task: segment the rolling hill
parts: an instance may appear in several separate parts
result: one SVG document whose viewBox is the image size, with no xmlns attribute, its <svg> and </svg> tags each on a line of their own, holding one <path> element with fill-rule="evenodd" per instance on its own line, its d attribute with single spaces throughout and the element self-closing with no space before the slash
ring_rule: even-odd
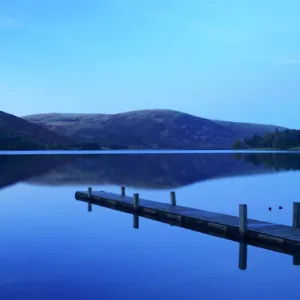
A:
<svg viewBox="0 0 300 300">
<path fill-rule="evenodd" d="M 7 113 L 0 111 L 0 150 L 26 150 L 30 149 L 35 150 L 40 149 L 59 148 L 63 148 L 67 146 L 70 142 L 69 138 L 64 137 L 41 126 L 36 125 L 29 122 L 23 119 Z"/>
<path fill-rule="evenodd" d="M 143 110 L 114 114 L 66 114 L 56 113 L 25 116 L 24 119 L 37 125 L 39 125 L 60 135 L 64 135 L 79 142 L 95 142 L 100 144 L 105 147 L 110 147 L 114 145 L 127 148 L 142 148 L 175 149 L 231 149 L 235 140 L 251 137 L 255 134 L 262 135 L 266 132 L 274 131 L 277 127 L 280 131 L 284 128 L 277 126 L 219 121 L 202 118 L 172 110 L 154 110 Z"/>
</svg>

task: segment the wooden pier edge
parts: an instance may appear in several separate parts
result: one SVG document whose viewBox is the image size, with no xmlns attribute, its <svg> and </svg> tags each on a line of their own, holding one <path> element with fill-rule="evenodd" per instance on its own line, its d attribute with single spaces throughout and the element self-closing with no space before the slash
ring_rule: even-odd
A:
<svg viewBox="0 0 300 300">
<path fill-rule="evenodd" d="M 82 201 L 124 212 L 165 223 L 206 234 L 228 239 L 233 241 L 246 243 L 250 245 L 274 251 L 291 255 L 300 255 L 300 229 L 296 229 L 291 227 L 253 220 L 247 219 L 247 222 L 256 222 L 255 224 L 266 226 L 266 230 L 260 229 L 256 230 L 245 224 L 245 220 L 241 221 L 239 217 L 225 215 L 214 213 L 213 214 L 221 216 L 219 219 L 222 220 L 222 216 L 226 216 L 230 220 L 236 218 L 236 224 L 231 224 L 227 221 L 223 223 L 212 218 L 207 217 L 203 218 L 196 217 L 192 214 L 197 211 L 205 213 L 211 213 L 195 209 L 179 206 L 174 206 L 174 203 L 169 204 L 140 199 L 137 193 L 134 197 L 104 192 L 104 191 L 88 193 L 77 191 L 75 195 L 76 200 Z M 268 226 L 280 226 L 291 231 L 290 238 L 281 237 L 277 229 L 272 234 L 272 230 L 268 230 Z M 243 212 L 247 214 L 244 207 Z M 297 237 L 293 238 L 292 233 Z M 189 215 L 189 211 L 194 212 Z"/>
</svg>

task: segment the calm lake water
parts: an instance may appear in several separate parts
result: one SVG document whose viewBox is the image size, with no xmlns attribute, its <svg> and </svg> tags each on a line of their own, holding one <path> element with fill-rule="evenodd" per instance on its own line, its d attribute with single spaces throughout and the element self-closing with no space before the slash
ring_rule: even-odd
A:
<svg viewBox="0 0 300 300">
<path fill-rule="evenodd" d="M 133 228 L 132 215 L 96 206 L 89 213 L 86 203 L 75 200 L 74 195 L 76 190 L 86 190 L 89 185 L 95 189 L 120 193 L 120 185 L 127 186 L 127 194 L 140 193 L 140 197 L 163 202 L 169 202 L 169 191 L 176 190 L 178 205 L 237 215 L 239 204 L 248 204 L 248 213 L 250 218 L 292 225 L 292 203 L 300 200 L 299 186 L 300 178 L 300 155 L 296 153 L 258 153 L 254 154 L 212 153 L 200 153 L 139 154 L 47 155 L 0 155 L 0 226 L 1 230 L 0 249 L 0 299 L 31 299 L 202 299 L 288 299 L 297 296 L 300 266 L 293 266 L 293 257 L 259 248 L 248 246 L 247 270 L 239 270 L 239 244 L 227 240 L 140 218 L 139 230 Z M 282 210 L 277 209 L 279 205 L 283 206 Z"/>
</svg>

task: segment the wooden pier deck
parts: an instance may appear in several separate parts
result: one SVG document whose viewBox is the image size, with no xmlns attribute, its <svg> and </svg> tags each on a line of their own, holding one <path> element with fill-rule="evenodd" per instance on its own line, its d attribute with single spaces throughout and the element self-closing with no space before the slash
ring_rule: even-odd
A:
<svg viewBox="0 0 300 300">
<path fill-rule="evenodd" d="M 295 202 L 294 211 L 293 227 L 265 222 L 251 219 L 247 219 L 247 212 L 244 205 L 240 206 L 240 216 L 235 216 L 217 213 L 186 207 L 176 205 L 175 193 L 171 191 L 171 204 L 152 201 L 144 199 L 140 199 L 137 193 L 133 197 L 125 196 L 125 189 L 122 187 L 122 194 L 109 193 L 102 191 L 91 192 L 91 188 L 88 192 L 76 192 L 75 198 L 88 203 L 90 211 L 93 204 L 132 214 L 136 217 L 137 227 L 139 216 L 196 231 L 259 247 L 295 256 L 294 258 L 298 258 L 300 254 L 300 231 L 299 227 L 300 213 L 300 204 Z"/>
</svg>

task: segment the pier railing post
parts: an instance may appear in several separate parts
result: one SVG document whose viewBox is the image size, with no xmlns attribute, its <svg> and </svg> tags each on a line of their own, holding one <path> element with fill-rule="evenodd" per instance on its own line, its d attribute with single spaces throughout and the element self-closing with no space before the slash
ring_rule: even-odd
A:
<svg viewBox="0 0 300 300">
<path fill-rule="evenodd" d="M 170 197 L 171 205 L 176 206 L 176 195 L 174 191 L 171 191 L 170 193 Z"/>
<path fill-rule="evenodd" d="M 247 221 L 247 206 L 246 204 L 242 204 L 240 205 L 239 206 L 239 229 L 240 233 L 244 235 L 247 231 Z"/>
<path fill-rule="evenodd" d="M 139 194 L 137 193 L 136 192 L 133 196 L 133 206 L 136 210 L 138 208 L 139 204 Z"/>
<path fill-rule="evenodd" d="M 300 228 L 300 203 L 298 202 L 294 202 L 293 205 L 293 228 Z"/>
<path fill-rule="evenodd" d="M 90 199 L 92 195 L 92 187 L 88 187 L 88 198 Z"/>
<path fill-rule="evenodd" d="M 121 195 L 124 196 L 125 196 L 125 187 L 123 185 L 121 188 Z"/>
</svg>

